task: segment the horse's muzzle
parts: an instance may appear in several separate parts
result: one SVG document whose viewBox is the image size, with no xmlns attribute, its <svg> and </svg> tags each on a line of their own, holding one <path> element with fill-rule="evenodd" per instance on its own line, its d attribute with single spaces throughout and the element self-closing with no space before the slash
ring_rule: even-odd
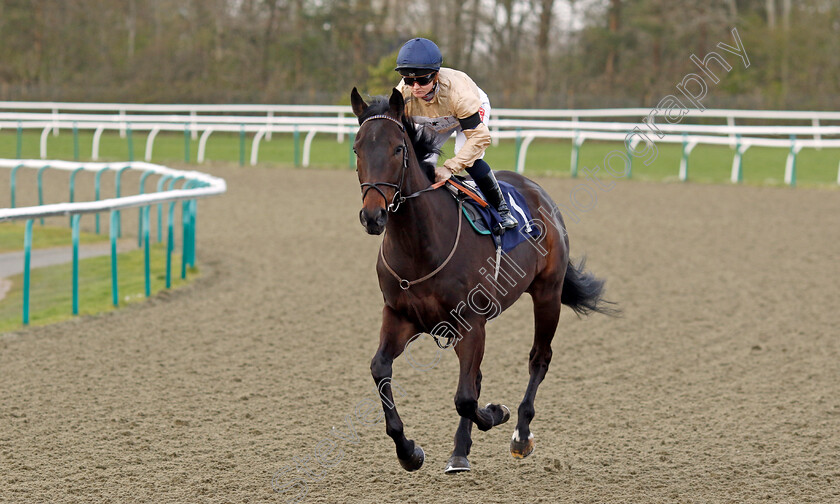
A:
<svg viewBox="0 0 840 504">
<path fill-rule="evenodd" d="M 385 208 L 380 207 L 376 207 L 372 209 L 364 208 L 360 211 L 360 221 L 369 235 L 379 235 L 384 232 L 387 219 L 387 212 Z"/>
</svg>

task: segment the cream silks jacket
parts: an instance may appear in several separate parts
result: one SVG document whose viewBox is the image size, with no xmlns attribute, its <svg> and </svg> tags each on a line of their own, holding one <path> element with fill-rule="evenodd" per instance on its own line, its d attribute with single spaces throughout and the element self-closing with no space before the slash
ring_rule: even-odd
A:
<svg viewBox="0 0 840 504">
<path fill-rule="evenodd" d="M 457 173 L 470 166 L 478 159 L 483 157 L 485 151 L 491 142 L 490 130 L 484 122 L 490 111 L 490 104 L 486 95 L 466 73 L 456 70 L 443 67 L 438 74 L 437 90 L 430 102 L 413 96 L 410 89 L 401 80 L 397 88 L 403 95 L 406 105 L 406 112 L 423 131 L 432 132 L 437 136 L 436 146 L 441 147 L 455 131 L 459 135 L 456 139 L 455 155 L 444 162 L 444 166 L 453 173 Z M 458 120 L 467 118 L 479 112 L 481 122 L 476 128 L 463 130 Z"/>
</svg>

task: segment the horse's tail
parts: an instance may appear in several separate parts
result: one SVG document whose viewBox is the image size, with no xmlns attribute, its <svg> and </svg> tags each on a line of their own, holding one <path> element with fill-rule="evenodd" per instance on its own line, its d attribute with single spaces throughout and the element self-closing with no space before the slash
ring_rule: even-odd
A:
<svg viewBox="0 0 840 504">
<path fill-rule="evenodd" d="M 566 270 L 561 296 L 561 303 L 567 305 L 579 315 L 587 315 L 593 312 L 614 316 L 620 313 L 618 309 L 609 307 L 615 303 L 604 300 L 602 296 L 605 280 L 596 278 L 591 272 L 584 271 L 585 265 L 585 257 L 576 266 L 570 261 Z"/>
</svg>

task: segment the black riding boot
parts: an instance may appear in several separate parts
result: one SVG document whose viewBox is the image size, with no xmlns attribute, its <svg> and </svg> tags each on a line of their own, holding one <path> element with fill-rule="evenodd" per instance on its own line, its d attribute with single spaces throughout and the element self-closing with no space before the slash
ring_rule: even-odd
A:
<svg viewBox="0 0 840 504">
<path fill-rule="evenodd" d="M 503 196 L 501 190 L 495 177 L 493 171 L 489 171 L 488 174 L 475 180 L 476 184 L 487 200 L 498 212 L 501 218 L 501 223 L 493 230 L 496 234 L 500 235 L 509 229 L 515 229 L 517 225 L 517 220 L 512 216 Z"/>
</svg>

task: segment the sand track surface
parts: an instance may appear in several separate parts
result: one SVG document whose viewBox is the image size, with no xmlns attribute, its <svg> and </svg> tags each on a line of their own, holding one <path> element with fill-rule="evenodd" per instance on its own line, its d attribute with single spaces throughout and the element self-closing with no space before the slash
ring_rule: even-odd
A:
<svg viewBox="0 0 840 504">
<path fill-rule="evenodd" d="M 198 203 L 198 260 L 203 274 L 194 284 L 111 314 L 0 335 L 0 503 L 286 502 L 298 494 L 303 502 L 417 503 L 516 502 L 647 503 L 840 502 L 840 251 L 840 195 L 838 191 L 623 182 L 599 196 L 593 208 L 568 225 L 573 257 L 588 256 L 588 267 L 607 280 L 607 295 L 623 308 L 623 317 L 578 319 L 569 309 L 562 314 L 551 367 L 536 399 L 536 453 L 524 460 L 513 460 L 507 449 L 515 420 L 489 432 L 474 431 L 470 474 L 443 475 L 458 420 L 453 402 L 458 361 L 450 349 L 432 369 L 420 370 L 398 359 L 393 376 L 403 390 L 397 402 L 408 436 L 424 446 L 427 464 L 415 474 L 400 469 L 382 423 L 365 424 L 360 418 L 376 397 L 368 365 L 377 345 L 382 301 L 374 271 L 380 237 L 367 236 L 358 222 L 359 194 L 355 173 L 209 165 L 201 168 L 228 180 L 229 194 Z M 528 296 L 489 325 L 481 401 L 505 402 L 515 412 L 525 390 L 533 324 Z M 582 180 L 538 179 L 561 204 Z M 417 348 L 417 360 L 435 357 L 428 339 Z"/>
</svg>

